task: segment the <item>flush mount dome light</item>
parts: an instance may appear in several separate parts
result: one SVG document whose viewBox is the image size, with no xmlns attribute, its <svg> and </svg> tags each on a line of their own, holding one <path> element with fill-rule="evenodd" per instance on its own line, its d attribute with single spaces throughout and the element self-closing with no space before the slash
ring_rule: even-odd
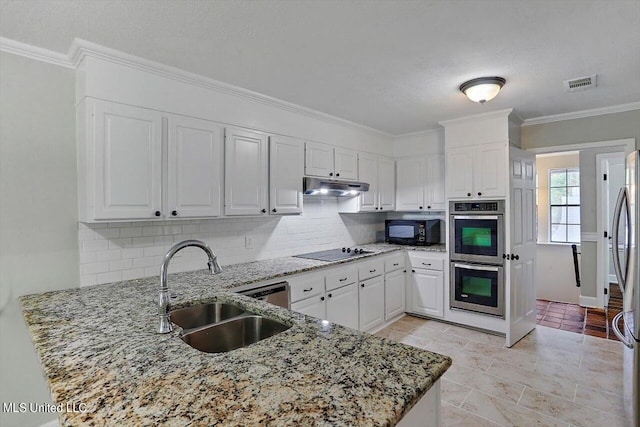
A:
<svg viewBox="0 0 640 427">
<path fill-rule="evenodd" d="M 494 98 L 507 81 L 503 78 L 499 77 L 482 77 L 480 78 L 472 79 L 460 85 L 459 89 L 473 102 L 477 102 L 482 104 Z"/>
</svg>

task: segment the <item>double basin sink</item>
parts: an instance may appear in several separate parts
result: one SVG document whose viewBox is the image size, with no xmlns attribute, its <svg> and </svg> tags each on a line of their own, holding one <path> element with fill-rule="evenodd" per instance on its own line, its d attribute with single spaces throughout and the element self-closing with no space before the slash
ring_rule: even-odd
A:
<svg viewBox="0 0 640 427">
<path fill-rule="evenodd" d="M 287 330 L 291 327 L 278 321 L 258 315 L 232 304 L 220 303 L 209 303 L 173 310 L 170 314 L 171 321 L 183 329 L 181 339 L 190 346 L 200 351 L 208 353 L 220 353 L 230 351 L 247 346 Z"/>
</svg>

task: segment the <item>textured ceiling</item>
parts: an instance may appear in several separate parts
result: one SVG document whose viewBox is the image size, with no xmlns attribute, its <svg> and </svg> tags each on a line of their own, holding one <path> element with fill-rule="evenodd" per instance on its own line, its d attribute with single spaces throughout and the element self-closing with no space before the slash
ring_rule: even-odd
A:
<svg viewBox="0 0 640 427">
<path fill-rule="evenodd" d="M 511 107 L 524 119 L 640 101 L 640 0 L 590 0 L 362 1 L 229 1 L 155 0 L 14 1 L 0 0 L 0 36 L 56 51 L 66 53 L 74 36 L 317 110 L 393 134 L 401 134 L 433 128 L 439 121 Z M 505 77 L 508 82 L 498 97 L 484 106 L 469 102 L 457 89 L 464 80 L 489 74 Z M 598 87 L 588 91 L 565 94 L 561 81 L 598 73 Z"/>
</svg>

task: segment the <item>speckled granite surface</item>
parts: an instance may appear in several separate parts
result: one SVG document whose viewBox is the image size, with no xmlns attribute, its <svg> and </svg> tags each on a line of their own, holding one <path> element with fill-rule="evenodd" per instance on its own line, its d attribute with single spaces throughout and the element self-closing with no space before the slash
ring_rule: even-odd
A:
<svg viewBox="0 0 640 427">
<path fill-rule="evenodd" d="M 213 277 L 206 271 L 169 275 L 170 288 L 179 295 L 173 303 L 174 308 L 206 301 L 226 301 L 292 326 L 286 331 L 247 347 L 222 354 L 206 354 L 192 348 L 179 339 L 180 329 L 166 335 L 156 335 L 158 278 L 150 278 L 21 297 L 24 314 L 55 402 L 85 404 L 86 412 L 64 412 L 59 415 L 62 425 L 258 425 L 377 426 L 394 425 L 450 366 L 452 360 L 447 357 L 325 322 L 233 293 L 227 290 L 246 284 L 333 264 L 295 258 L 281 258 L 225 267 L 222 274 Z M 376 251 L 387 252 L 405 248 L 382 244 Z"/>
</svg>

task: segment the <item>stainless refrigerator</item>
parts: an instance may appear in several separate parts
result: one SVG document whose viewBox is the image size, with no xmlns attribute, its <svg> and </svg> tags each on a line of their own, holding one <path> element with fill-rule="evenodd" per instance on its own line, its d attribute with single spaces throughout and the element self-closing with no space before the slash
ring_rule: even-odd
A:
<svg viewBox="0 0 640 427">
<path fill-rule="evenodd" d="M 612 328 L 616 335 L 624 345 L 623 391 L 625 396 L 631 397 L 633 405 L 625 405 L 626 411 L 624 415 L 629 426 L 640 427 L 640 412 L 639 407 L 640 393 L 639 388 L 640 366 L 640 269 L 638 245 L 640 241 L 640 210 L 638 206 L 640 199 L 640 175 L 638 171 L 640 157 L 639 150 L 627 155 L 625 177 L 626 185 L 620 191 L 615 208 L 612 229 L 613 261 L 616 274 L 623 296 L 623 311 L 612 319 Z M 620 257 L 617 247 L 624 247 L 624 256 Z"/>
</svg>

